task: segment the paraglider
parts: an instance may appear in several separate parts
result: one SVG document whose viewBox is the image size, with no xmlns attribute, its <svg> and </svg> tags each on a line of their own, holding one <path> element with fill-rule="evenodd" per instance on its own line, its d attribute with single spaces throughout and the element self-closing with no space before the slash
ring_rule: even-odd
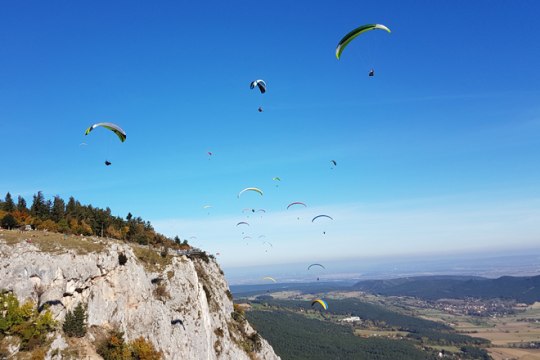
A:
<svg viewBox="0 0 540 360">
<path fill-rule="evenodd" d="M 339 60 L 342 52 L 348 44 L 358 36 L 368 31 L 378 29 L 384 30 L 391 34 L 390 29 L 384 25 L 380 24 L 366 24 L 368 25 L 363 25 L 351 31 L 344 36 L 339 42 L 336 48 L 336 58 Z"/>
<path fill-rule="evenodd" d="M 373 68 L 372 68 L 369 73 L 368 75 L 369 77 L 373 77 L 375 73 Z"/>
<path fill-rule="evenodd" d="M 263 108 L 261 107 L 259 107 L 258 110 L 258 112 L 263 112 Z"/>
<path fill-rule="evenodd" d="M 305 203 L 301 202 L 294 202 L 290 203 L 287 207 L 287 209 L 288 209 L 293 206 L 296 205 L 301 205 L 305 207 L 307 207 L 307 205 Z"/>
<path fill-rule="evenodd" d="M 334 160 L 329 161 L 331 162 L 333 166 L 331 167 L 332 169 L 337 166 L 337 162 Z"/>
<path fill-rule="evenodd" d="M 318 263 L 314 263 L 314 264 L 309 265 L 307 269 L 308 270 L 315 266 L 318 266 L 324 269 L 326 269 L 323 265 Z"/>
<path fill-rule="evenodd" d="M 107 160 L 106 159 L 105 164 L 106 166 L 110 166 L 112 163 Z"/>
<path fill-rule="evenodd" d="M 320 299 L 315 299 L 317 300 L 312 301 L 311 305 L 312 307 L 316 304 L 317 304 L 321 305 L 324 310 L 326 310 L 328 309 L 328 305 L 324 300 Z"/>
<path fill-rule="evenodd" d="M 249 226 L 249 223 L 242 221 L 243 222 L 239 222 L 235 225 L 237 226 L 241 225 L 245 225 Z"/>
<path fill-rule="evenodd" d="M 260 79 L 259 79 L 251 82 L 250 87 L 250 89 L 255 89 L 253 88 L 258 87 L 261 93 L 264 94 L 266 91 L 266 84 L 264 80 Z"/>
<path fill-rule="evenodd" d="M 112 123 L 108 123 L 104 122 L 105 123 L 97 123 L 93 125 L 86 129 L 85 134 L 86 135 L 87 135 L 93 130 L 98 127 L 103 127 L 114 132 L 120 140 L 122 142 L 126 141 L 127 136 L 125 132 L 117 125 Z"/>
<path fill-rule="evenodd" d="M 254 187 L 248 187 L 239 192 L 237 196 L 238 198 L 245 192 L 249 191 L 253 191 L 259 193 L 262 197 L 263 193 L 262 190 L 259 189 Z"/>
<path fill-rule="evenodd" d="M 277 283 L 277 282 L 274 278 L 267 276 L 268 277 L 263 277 L 262 280 L 269 280 L 275 283 Z"/>
<path fill-rule="evenodd" d="M 334 219 L 328 215 L 326 215 L 322 214 L 324 215 L 319 215 L 314 217 L 312 220 L 313 223 L 316 219 L 326 217 L 324 218 L 328 218 L 332 220 Z"/>
</svg>

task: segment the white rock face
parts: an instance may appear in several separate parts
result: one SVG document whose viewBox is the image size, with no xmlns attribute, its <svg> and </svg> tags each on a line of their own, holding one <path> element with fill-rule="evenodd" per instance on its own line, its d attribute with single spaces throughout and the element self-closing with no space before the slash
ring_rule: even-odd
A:
<svg viewBox="0 0 540 360">
<path fill-rule="evenodd" d="M 102 252 L 79 255 L 70 251 L 60 254 L 51 254 L 42 252 L 32 244 L 22 242 L 12 246 L 0 243 L 0 289 L 12 291 L 20 301 L 31 299 L 41 306 L 48 304 L 56 319 L 62 322 L 67 311 L 71 311 L 81 302 L 87 305 L 88 325 L 109 328 L 115 327 L 124 332 L 126 342 L 142 336 L 152 342 L 157 349 L 162 351 L 166 359 L 247 359 L 279 359 L 269 344 L 256 333 L 246 321 L 239 323 L 232 318 L 233 307 L 228 286 L 218 264 L 212 258 L 207 262 L 200 258 L 175 256 L 171 264 L 158 272 L 149 272 L 137 258 L 131 245 L 112 243 Z M 119 253 L 124 253 L 128 261 L 123 265 L 119 264 Z M 56 338 L 55 348 L 63 348 L 65 343 Z M 248 354 L 246 349 L 256 349 Z M 159 290 L 163 291 L 159 297 Z"/>
</svg>

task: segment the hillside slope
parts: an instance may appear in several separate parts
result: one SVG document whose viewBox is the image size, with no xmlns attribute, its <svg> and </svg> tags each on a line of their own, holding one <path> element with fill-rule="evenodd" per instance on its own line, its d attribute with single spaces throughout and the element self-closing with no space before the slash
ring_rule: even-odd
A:
<svg viewBox="0 0 540 360">
<path fill-rule="evenodd" d="M 426 277 L 415 277 L 386 280 L 375 280 L 361 281 L 352 286 L 356 289 L 377 294 L 399 296 L 411 296 L 431 300 L 435 300 L 443 298 L 463 298 L 470 297 L 487 299 L 494 298 L 510 299 L 530 304 L 540 300 L 540 276 L 524 277 L 516 277 L 506 276 L 495 279 L 472 277 L 434 276 L 428 276 Z"/>
</svg>

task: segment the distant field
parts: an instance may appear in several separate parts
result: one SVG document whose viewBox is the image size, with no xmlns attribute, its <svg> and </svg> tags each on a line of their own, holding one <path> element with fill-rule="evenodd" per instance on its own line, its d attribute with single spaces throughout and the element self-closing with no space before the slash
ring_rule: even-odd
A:
<svg viewBox="0 0 540 360">
<path fill-rule="evenodd" d="M 528 307 L 526 311 L 513 315 L 496 318 L 461 316 L 450 315 L 443 312 L 431 309 L 419 310 L 424 318 L 442 321 L 451 325 L 456 330 L 462 333 L 466 333 L 472 336 L 484 338 L 490 340 L 495 347 L 486 348 L 494 360 L 506 360 L 510 359 L 523 360 L 527 360 L 540 359 L 540 350 L 532 349 L 520 349 L 506 347 L 512 343 L 525 343 L 535 341 L 540 341 L 540 304 L 536 303 Z M 538 319 L 539 323 L 533 322 L 517 321 L 520 319 Z"/>
<path fill-rule="evenodd" d="M 488 350 L 490 354 L 494 360 L 506 360 L 510 359 L 527 360 L 536 360 L 540 359 L 540 350 L 526 349 L 521 349 L 499 348 L 489 348 Z"/>
</svg>

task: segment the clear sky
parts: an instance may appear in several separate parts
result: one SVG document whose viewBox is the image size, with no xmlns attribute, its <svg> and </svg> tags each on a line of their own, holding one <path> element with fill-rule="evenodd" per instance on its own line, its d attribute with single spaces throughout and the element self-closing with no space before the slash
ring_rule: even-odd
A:
<svg viewBox="0 0 540 360">
<path fill-rule="evenodd" d="M 0 192 L 31 198 L 40 189 L 48 198 L 73 196 L 85 204 L 111 208 L 113 213 L 124 217 L 130 212 L 152 222 L 158 231 L 184 239 L 219 256 L 219 261 L 226 267 L 432 253 L 539 247 L 540 229 L 540 1 L 249 1 L 170 1 L 148 2 L 120 1 L 5 1 L 0 12 L 0 133 L 3 159 L 0 174 Z M 375 30 L 355 39 L 337 61 L 334 48 L 345 33 L 365 23 L 384 23 L 393 33 Z M 98 129 L 84 137 L 84 129 L 96 122 L 117 122 L 128 134 L 124 144 L 104 129 Z M 249 88 L 250 81 L 263 78 L 269 87 L 265 95 Z M 251 186 L 263 189 L 264 196 L 249 192 L 237 198 L 238 191 Z M 303 200 L 309 207 L 286 210 L 287 203 Z M 265 213 L 242 212 L 243 208 L 266 209 Z M 333 219 L 310 220 L 318 214 L 329 214 Z M 366 76 L 372 67 L 376 76 Z M 245 220 L 250 226 L 235 226 Z"/>
</svg>

